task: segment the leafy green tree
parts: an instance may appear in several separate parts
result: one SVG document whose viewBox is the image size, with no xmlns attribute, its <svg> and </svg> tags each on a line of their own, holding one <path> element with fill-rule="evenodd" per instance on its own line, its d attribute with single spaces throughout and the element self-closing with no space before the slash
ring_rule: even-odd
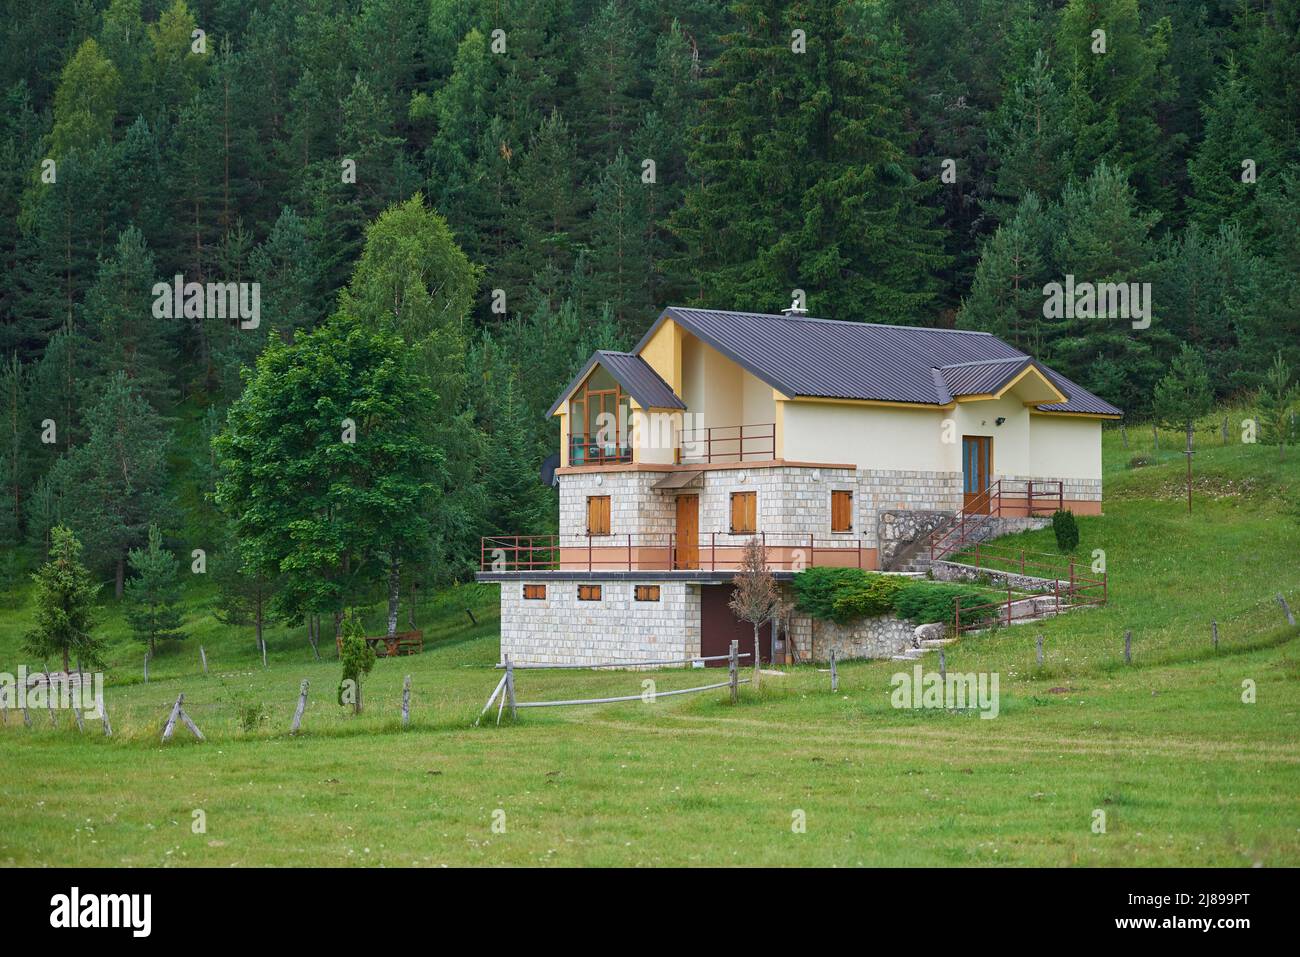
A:
<svg viewBox="0 0 1300 957">
<path fill-rule="evenodd" d="M 114 124 L 121 81 L 116 69 L 93 38 L 86 38 L 64 68 L 54 100 L 54 122 L 48 141 L 51 155 L 61 159 L 74 149 L 88 149 L 109 138 Z"/>
<path fill-rule="evenodd" d="M 214 440 L 221 472 L 215 499 L 231 521 L 247 571 L 283 582 L 271 606 L 277 614 L 295 621 L 312 611 L 333 613 L 337 629 L 346 606 L 389 570 L 384 556 L 428 538 L 427 499 L 436 486 L 443 463 L 419 426 L 421 410 L 438 401 L 398 334 L 342 312 L 321 327 L 296 338 L 292 345 L 272 340 L 260 358 L 243 394 L 230 410 L 225 431 Z"/>
<path fill-rule="evenodd" d="M 170 551 L 163 548 L 161 533 L 156 525 L 150 525 L 147 548 L 129 550 L 129 563 L 134 575 L 126 585 L 127 609 L 125 615 L 137 639 L 148 644 L 150 656 L 155 655 L 158 641 L 179 640 L 183 638 L 181 596 L 177 559 Z"/>
<path fill-rule="evenodd" d="M 49 558 L 34 575 L 35 626 L 25 634 L 23 646 L 24 652 L 42 660 L 53 654 L 62 658 L 64 673 L 68 672 L 74 659 L 84 666 L 99 667 L 103 665 L 104 641 L 92 633 L 95 623 L 95 601 L 99 586 L 92 582 L 90 572 L 80 561 L 81 544 L 67 527 L 57 526 L 51 531 L 52 543 Z"/>
</svg>

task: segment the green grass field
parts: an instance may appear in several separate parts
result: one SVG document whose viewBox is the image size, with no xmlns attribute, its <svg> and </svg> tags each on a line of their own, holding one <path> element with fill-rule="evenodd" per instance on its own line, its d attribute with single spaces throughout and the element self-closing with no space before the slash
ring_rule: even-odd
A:
<svg viewBox="0 0 1300 957">
<path fill-rule="evenodd" d="M 954 711 L 894 710 L 889 699 L 896 661 L 843 664 L 838 695 L 812 666 L 792 668 L 729 706 L 724 691 L 615 705 L 523 711 L 519 722 L 470 727 L 496 681 L 495 588 L 465 585 L 419 610 L 428 643 L 422 656 L 380 661 L 365 686 L 366 712 L 355 718 L 333 701 L 339 673 L 330 641 L 314 663 L 303 629 L 271 630 L 269 669 L 263 670 L 249 630 L 222 627 L 200 610 L 206 595 L 195 592 L 189 639 L 155 658 L 148 685 L 141 683 L 141 653 L 110 604 L 104 627 L 112 646 L 107 703 L 116 735 L 103 739 L 96 721 L 79 735 L 67 714 L 34 714 L 31 729 L 13 712 L 0 732 L 0 862 L 12 865 L 988 865 L 1300 865 L 1300 629 L 1285 626 L 1276 593 L 1300 609 L 1300 527 L 1295 517 L 1300 455 L 1278 465 L 1276 449 L 1232 446 L 1199 452 L 1196 510 L 1189 518 L 1181 495 L 1182 455 L 1164 450 L 1149 467 L 1127 468 L 1142 438 L 1130 429 L 1128 450 L 1108 431 L 1106 517 L 1081 519 L 1080 557 L 1105 550 L 1112 603 L 1056 620 L 969 636 L 947 650 L 948 670 L 999 673 L 1001 714 L 993 721 Z M 639 693 L 648 678 L 662 691 L 702 683 L 699 671 L 521 673 L 521 700 Z M 29 590 L 17 589 L 0 610 L 0 670 L 17 670 L 20 637 L 31 615 Z M 195 744 L 182 728 L 166 747 L 157 740 L 171 703 L 179 692 L 208 741 Z M 300 679 L 312 681 L 302 736 L 287 736 Z M 399 726 L 400 690 L 405 674 L 413 675 L 412 726 Z M 1026 548 L 1050 548 L 1050 531 L 1023 535 Z M 1134 664 L 1122 662 L 1123 630 L 1134 630 Z M 1046 663 L 1035 666 L 1034 634 L 1045 637 Z M 198 643 L 207 649 L 212 675 L 199 673 Z M 1210 619 L 1220 625 L 1220 650 L 1210 648 Z M 1243 704 L 1243 681 L 1254 682 L 1257 701 Z M 1106 833 L 1092 832 L 1096 810 L 1106 812 Z M 195 811 L 206 817 L 206 833 L 193 833 Z M 803 834 L 791 827 L 798 811 L 807 822 Z M 492 829 L 497 811 L 504 813 L 504 834 Z"/>
</svg>

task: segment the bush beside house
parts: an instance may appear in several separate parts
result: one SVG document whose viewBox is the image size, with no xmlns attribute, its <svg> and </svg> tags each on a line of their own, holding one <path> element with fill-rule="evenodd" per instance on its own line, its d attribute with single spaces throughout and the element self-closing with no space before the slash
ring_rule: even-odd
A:
<svg viewBox="0 0 1300 957">
<path fill-rule="evenodd" d="M 954 583 L 941 583 L 867 572 L 854 568 L 813 567 L 799 573 L 792 581 L 796 608 L 816 619 L 833 621 L 838 624 L 889 614 L 921 624 L 953 621 L 958 599 L 963 605 L 963 621 L 977 621 L 976 614 L 966 610 L 990 603 L 987 595 L 977 587 Z M 985 609 L 980 617 L 991 618 L 995 613 L 995 609 Z"/>
</svg>

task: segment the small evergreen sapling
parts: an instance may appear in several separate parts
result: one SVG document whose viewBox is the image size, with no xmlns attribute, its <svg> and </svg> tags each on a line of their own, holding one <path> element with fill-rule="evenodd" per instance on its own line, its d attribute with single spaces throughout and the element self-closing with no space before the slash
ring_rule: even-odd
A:
<svg viewBox="0 0 1300 957">
<path fill-rule="evenodd" d="M 157 641 L 178 640 L 183 638 L 180 586 L 178 578 L 178 563 L 176 557 L 162 546 L 161 534 L 156 525 L 150 525 L 148 535 L 148 547 L 144 549 L 131 549 L 127 557 L 134 576 L 126 586 L 127 609 L 126 617 L 138 639 L 148 643 L 150 656 L 156 654 Z"/>
<path fill-rule="evenodd" d="M 365 631 L 360 618 L 348 609 L 341 620 L 341 647 L 340 658 L 343 670 L 341 683 L 338 690 L 338 700 L 341 705 L 352 704 L 355 715 L 362 713 L 362 680 L 372 670 L 376 660 L 375 650 L 365 641 Z"/>
<path fill-rule="evenodd" d="M 1052 519 L 1052 526 L 1058 549 L 1064 553 L 1070 553 L 1077 547 L 1079 540 L 1079 529 L 1072 511 L 1062 509 L 1054 512 Z"/>
</svg>

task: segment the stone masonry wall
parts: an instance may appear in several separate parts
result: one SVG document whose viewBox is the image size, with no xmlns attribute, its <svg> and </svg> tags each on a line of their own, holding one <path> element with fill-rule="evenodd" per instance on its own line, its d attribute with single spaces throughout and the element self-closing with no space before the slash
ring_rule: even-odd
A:
<svg viewBox="0 0 1300 957">
<path fill-rule="evenodd" d="M 648 580 L 641 582 L 603 581 L 600 601 L 578 601 L 578 582 L 546 581 L 546 599 L 523 600 L 523 582 L 501 582 L 501 653 L 522 664 L 588 664 L 627 661 L 684 658 L 700 654 L 700 590 L 697 584 Z M 635 601 L 635 584 L 659 584 L 659 602 Z"/>
<path fill-rule="evenodd" d="M 915 629 L 914 623 L 891 616 L 865 618 L 845 625 L 819 620 L 814 623 L 811 617 L 796 615 L 791 619 L 791 635 L 798 651 L 800 660 L 828 661 L 833 648 L 838 660 L 861 658 L 888 658 L 901 653 L 912 645 Z"/>
</svg>

